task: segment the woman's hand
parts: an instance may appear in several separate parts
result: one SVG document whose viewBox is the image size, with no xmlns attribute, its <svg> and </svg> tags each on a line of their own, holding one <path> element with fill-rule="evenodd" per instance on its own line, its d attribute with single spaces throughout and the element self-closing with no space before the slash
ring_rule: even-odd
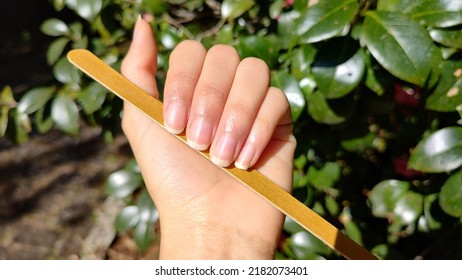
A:
<svg viewBox="0 0 462 280">
<path fill-rule="evenodd" d="M 164 115 L 166 131 L 130 105 L 125 103 L 122 124 L 141 169 L 147 187 L 159 211 L 161 226 L 161 244 L 160 259 L 270 259 L 274 257 L 283 222 L 283 215 L 266 201 L 223 171 L 218 166 L 226 167 L 232 164 L 241 169 L 255 168 L 281 186 L 287 191 L 291 191 L 293 154 L 296 144 L 292 132 L 291 116 L 287 99 L 281 90 L 269 86 L 269 69 L 262 60 L 254 58 L 241 59 L 235 49 L 229 46 L 217 45 L 207 51 L 198 41 L 184 41 L 177 46 L 171 54 L 164 93 Z M 157 53 L 155 42 L 150 26 L 145 20 L 139 19 L 136 25 L 131 46 L 122 66 L 122 74 L 156 98 L 158 94 L 155 80 Z M 210 149 L 212 163 L 190 148 L 201 150 Z M 170 134 L 186 133 L 189 147 Z"/>
</svg>

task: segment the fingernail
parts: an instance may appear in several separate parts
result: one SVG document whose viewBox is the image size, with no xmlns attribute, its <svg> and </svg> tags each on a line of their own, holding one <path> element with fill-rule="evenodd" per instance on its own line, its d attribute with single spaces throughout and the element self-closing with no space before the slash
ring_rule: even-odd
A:
<svg viewBox="0 0 462 280">
<path fill-rule="evenodd" d="M 186 107 L 183 103 L 179 102 L 170 102 L 168 105 L 167 109 L 165 114 L 164 125 L 167 130 L 168 131 L 173 134 L 177 134 L 181 133 L 184 129 L 186 125 L 187 113 Z"/>
<path fill-rule="evenodd" d="M 145 12 L 144 14 L 143 12 L 142 18 L 149 23 L 153 22 L 155 18 L 153 17 L 155 16 L 150 13 Z"/>
<path fill-rule="evenodd" d="M 195 149 L 200 151 L 205 150 L 210 146 L 213 128 L 210 122 L 201 117 L 194 120 L 191 125 L 188 129 L 187 136 L 187 141 L 190 146 Z"/>
<path fill-rule="evenodd" d="M 255 149 L 252 143 L 247 143 L 242 149 L 237 159 L 234 164 L 237 168 L 244 170 L 246 170 L 250 168 L 254 163 L 253 161 L 255 156 Z"/>
<path fill-rule="evenodd" d="M 235 155 L 237 146 L 237 142 L 235 138 L 229 133 L 224 133 L 219 137 L 213 150 L 211 153 L 211 160 L 217 165 L 222 167 L 226 167 L 230 165 L 234 160 Z"/>
<path fill-rule="evenodd" d="M 140 30 L 139 25 L 140 25 L 140 21 L 142 21 L 143 20 L 141 16 L 141 14 L 138 18 L 138 19 L 135 24 L 133 34 L 133 40 L 136 41 L 137 37 L 139 37 Z"/>
</svg>

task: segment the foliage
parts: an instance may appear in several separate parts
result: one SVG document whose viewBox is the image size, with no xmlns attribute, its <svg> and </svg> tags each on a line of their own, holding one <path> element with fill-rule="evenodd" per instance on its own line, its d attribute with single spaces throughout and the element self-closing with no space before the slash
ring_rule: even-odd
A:
<svg viewBox="0 0 462 280">
<path fill-rule="evenodd" d="M 136 243 L 141 250 L 147 249 L 153 241 L 154 235 L 154 225 L 158 220 L 159 216 L 156 208 L 147 191 L 144 187 L 141 173 L 135 161 L 131 160 L 124 168 L 113 173 L 108 177 L 105 188 L 107 194 L 114 197 L 125 199 L 128 205 L 117 215 L 115 222 L 115 227 L 118 232 L 123 232 L 133 230 L 133 236 Z"/>
<path fill-rule="evenodd" d="M 127 49 L 132 28 L 140 10 L 155 15 L 152 25 L 159 45 L 159 63 L 158 84 L 162 86 L 170 52 L 181 39 L 200 39 L 207 47 L 220 43 L 234 45 L 242 57 L 256 56 L 266 61 L 272 70 L 272 83 L 284 90 L 290 102 L 298 146 L 294 163 L 294 195 L 345 232 L 352 238 L 384 259 L 441 258 L 462 258 L 454 245 L 460 241 L 462 210 L 462 131 L 460 127 L 462 111 L 462 34 L 462 2 L 439 0 L 320 0 L 224 1 L 144 0 L 140 1 L 108 0 L 52 0 L 57 16 L 44 22 L 41 28 L 43 32 L 57 39 L 49 46 L 46 56 L 56 79 L 55 84 L 31 89 L 16 102 L 10 88 L 5 87 L 0 94 L 0 133 L 21 142 L 26 141 L 30 131 L 46 132 L 54 126 L 72 135 L 77 135 L 80 121 L 102 126 L 107 139 L 119 131 L 121 102 L 70 66 L 62 54 L 72 48 L 89 48 L 117 70 Z M 150 225 L 156 218 L 156 212 L 146 210 L 146 200 L 137 190 L 142 183 L 139 173 L 125 169 L 112 175 L 108 181 L 109 194 L 129 197 L 133 194 L 140 199 L 137 205 L 134 201 L 120 213 L 116 226 L 123 231 L 134 227 L 135 235 L 147 237 L 144 242 L 138 239 L 140 246 L 148 245 Z M 284 225 L 285 238 L 278 253 L 278 258 L 339 258 L 336 254 L 288 219 Z M 59 17 L 66 11 L 73 11 L 77 15 L 68 21 Z"/>
</svg>

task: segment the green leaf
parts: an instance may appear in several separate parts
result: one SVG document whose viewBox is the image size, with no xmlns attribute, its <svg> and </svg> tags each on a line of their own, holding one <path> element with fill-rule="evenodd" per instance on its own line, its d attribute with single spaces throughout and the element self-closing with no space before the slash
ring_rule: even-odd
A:
<svg viewBox="0 0 462 280">
<path fill-rule="evenodd" d="M 328 255 L 331 251 L 326 245 L 317 238 L 310 233 L 306 231 L 301 231 L 292 235 L 290 239 L 290 246 L 297 259 L 310 259 L 314 257 L 320 257 L 312 254 L 317 254 Z"/>
<path fill-rule="evenodd" d="M 381 259 L 398 260 L 402 260 L 406 259 L 400 254 L 400 252 L 393 248 L 391 245 L 387 244 L 380 244 L 371 249 L 371 253 L 372 253 L 377 256 Z"/>
<path fill-rule="evenodd" d="M 50 18 L 43 22 L 40 28 L 42 32 L 48 35 L 53 36 L 60 36 L 65 35 L 69 33 L 69 28 L 66 24 L 66 23 L 58 19 L 54 18 Z"/>
<path fill-rule="evenodd" d="M 297 79 L 288 73 L 280 71 L 273 74 L 272 81 L 273 85 L 283 90 L 288 99 L 291 108 L 292 118 L 295 122 L 298 119 L 305 107 L 305 100 L 302 92 L 299 86 Z"/>
<path fill-rule="evenodd" d="M 285 0 L 276 0 L 271 2 L 269 9 L 269 14 L 272 19 L 277 19 L 281 16 L 282 12 L 283 9 L 286 3 L 285 4 Z"/>
<path fill-rule="evenodd" d="M 423 212 L 423 196 L 417 192 L 408 191 L 396 201 L 396 204 L 393 210 L 394 215 L 393 218 L 393 222 L 402 225 L 410 225 L 414 224 Z"/>
<path fill-rule="evenodd" d="M 159 218 L 157 210 L 148 193 L 145 189 L 142 193 L 141 193 L 137 203 L 140 218 L 139 222 L 135 228 L 134 233 L 134 238 L 139 248 L 143 251 L 147 249 L 151 245 L 154 238 L 154 224 Z"/>
<path fill-rule="evenodd" d="M 231 25 L 224 25 L 216 35 L 214 39 L 214 44 L 226 44 L 231 45 L 233 42 L 233 35 L 234 37 L 233 30 L 233 26 Z"/>
<path fill-rule="evenodd" d="M 432 66 L 428 80 L 426 86 L 426 88 L 430 89 L 434 89 L 434 88 L 439 81 L 442 70 L 443 58 L 441 49 L 439 48 L 435 45 L 433 45 L 432 50 L 431 57 L 432 55 L 432 63 L 431 61 Z"/>
<path fill-rule="evenodd" d="M 462 127 L 446 127 L 435 132 L 426 138 L 419 142 L 415 149 L 411 152 L 411 156 L 408 163 L 409 167 L 410 168 L 424 172 L 434 173 L 443 172 L 448 172 L 457 168 L 462 165 Z"/>
<path fill-rule="evenodd" d="M 341 142 L 341 146 L 346 150 L 352 152 L 364 152 L 373 147 L 374 142 L 376 138 L 375 134 L 372 133 L 368 133 L 364 136 L 350 139 L 342 140 Z"/>
<path fill-rule="evenodd" d="M 462 2 L 457 0 L 403 0 L 399 1 L 381 0 L 379 2 L 378 9 L 406 14 L 421 24 L 436 27 L 448 27 L 458 25 L 462 23 Z"/>
<path fill-rule="evenodd" d="M 160 37 L 161 42 L 164 47 L 169 50 L 172 50 L 181 40 L 180 36 L 176 33 L 179 31 L 172 26 L 168 25 L 169 26 L 165 26 L 161 32 Z"/>
<path fill-rule="evenodd" d="M 47 61 L 48 65 L 52 65 L 59 59 L 63 52 L 66 46 L 69 42 L 70 40 L 64 37 L 57 39 L 50 44 L 46 54 L 47 56 Z"/>
<path fill-rule="evenodd" d="M 305 10 L 309 5 L 309 0 L 294 0 L 293 3 L 293 9 L 300 12 Z"/>
<path fill-rule="evenodd" d="M 4 137 L 8 126 L 9 116 L 9 112 L 10 108 L 6 106 L 1 106 L 0 109 L 0 137 Z"/>
<path fill-rule="evenodd" d="M 450 176 L 444 184 L 441 189 L 439 199 L 439 203 L 442 209 L 448 214 L 455 217 L 462 217 L 462 169 L 456 173 Z"/>
<path fill-rule="evenodd" d="M 124 169 L 134 173 L 137 174 L 141 174 L 141 171 L 139 166 L 136 160 L 135 159 L 131 159 L 124 167 Z"/>
<path fill-rule="evenodd" d="M 46 107 L 44 106 L 35 111 L 34 120 L 36 127 L 39 132 L 39 133 L 43 134 L 50 130 L 53 126 L 53 120 L 49 114 L 44 112 L 46 112 Z"/>
<path fill-rule="evenodd" d="M 74 22 L 69 25 L 69 28 L 71 32 L 72 39 L 73 41 L 77 41 L 81 39 L 84 36 L 83 31 L 83 26 L 82 22 Z"/>
<path fill-rule="evenodd" d="M 338 41 L 334 41 L 333 44 L 319 52 L 318 57 L 312 67 L 312 72 L 317 84 L 319 92 L 327 99 L 338 98 L 345 96 L 356 88 L 363 78 L 365 71 L 365 57 L 362 49 L 358 48 L 352 44 L 342 42 L 340 45 Z"/>
<path fill-rule="evenodd" d="M 42 87 L 34 88 L 26 92 L 25 94 L 18 103 L 17 110 L 22 113 L 31 114 L 35 112 L 39 109 L 45 106 L 45 105 L 51 98 L 55 91 L 55 87 L 49 86 L 51 87 Z"/>
<path fill-rule="evenodd" d="M 311 71 L 311 64 L 314 62 L 317 51 L 311 44 L 305 44 L 296 49 L 292 51 L 291 56 L 291 73 L 297 78 L 301 80 L 307 76 Z"/>
<path fill-rule="evenodd" d="M 137 204 L 139 210 L 140 216 L 140 222 L 142 222 L 154 224 L 158 219 L 159 218 L 157 209 L 154 204 L 147 190 L 143 189 L 138 199 Z"/>
<path fill-rule="evenodd" d="M 30 120 L 28 115 L 24 113 L 17 112 L 14 116 L 15 126 L 15 139 L 17 143 L 21 144 L 25 142 L 29 139 L 29 135 L 28 134 L 31 130 L 31 125 Z"/>
<path fill-rule="evenodd" d="M 337 114 L 330 106 L 325 98 L 322 94 L 318 92 L 313 92 L 315 93 L 310 93 L 305 95 L 307 100 L 308 106 L 308 111 L 311 116 L 315 121 L 319 123 L 332 125 L 339 124 L 345 121 L 346 118 Z"/>
<path fill-rule="evenodd" d="M 221 14 L 222 18 L 227 19 L 233 19 L 237 18 L 247 11 L 251 9 L 255 4 L 255 0 L 224 0 L 221 6 Z"/>
<path fill-rule="evenodd" d="M 10 109 L 16 106 L 16 102 L 14 99 L 12 90 L 10 86 L 5 86 L 0 93 L 0 137 L 6 136 L 5 135 L 7 129 L 9 118 L 9 113 Z"/>
<path fill-rule="evenodd" d="M 79 128 L 79 111 L 77 106 L 73 100 L 69 96 L 62 94 L 53 99 L 51 110 L 51 115 L 54 122 L 58 128 L 67 133 L 71 135 L 77 135 Z"/>
<path fill-rule="evenodd" d="M 391 85 L 394 78 L 380 65 L 376 61 L 368 51 L 365 55 L 366 67 L 366 74 L 365 85 L 371 90 L 380 96 L 384 95 L 387 90 Z"/>
<path fill-rule="evenodd" d="M 393 75 L 405 81 L 421 86 L 425 84 L 430 73 L 432 65 L 432 41 L 427 31 L 418 24 L 405 16 L 397 13 L 385 12 L 376 11 L 378 12 L 367 12 L 363 26 L 362 39 L 371 53 L 378 62 Z"/>
<path fill-rule="evenodd" d="M 86 114 L 91 114 L 101 109 L 102 106 L 106 98 L 107 90 L 102 86 L 99 83 L 93 82 L 80 93 L 79 100 L 82 105 L 83 109 Z"/>
<path fill-rule="evenodd" d="M 273 68 L 277 62 L 279 57 L 279 45 L 275 37 L 265 36 L 247 36 L 242 39 L 238 42 L 237 48 L 242 58 L 249 57 L 256 57 L 261 59 L 267 63 L 270 68 Z"/>
<path fill-rule="evenodd" d="M 442 210 L 438 202 L 441 192 L 429 195 L 424 198 L 424 214 L 422 222 L 419 221 L 419 227 L 422 227 L 422 230 L 428 232 L 428 231 L 437 230 L 441 229 L 443 224 L 442 221 L 445 217 L 444 218 L 445 214 Z"/>
<path fill-rule="evenodd" d="M 295 29 L 296 21 L 300 16 L 299 12 L 293 10 L 284 13 L 280 16 L 278 20 L 277 31 L 278 37 L 280 41 L 281 47 L 288 48 L 292 47 L 296 44 L 298 39 L 295 33 Z"/>
<path fill-rule="evenodd" d="M 136 226 L 133 233 L 134 237 L 134 239 L 138 247 L 141 251 L 145 251 L 152 243 L 154 239 L 154 226 L 152 223 L 148 223 L 142 222 L 140 221 Z"/>
<path fill-rule="evenodd" d="M 154 15 L 159 15 L 165 13 L 167 9 L 167 5 L 165 1 L 163 0 L 141 0 L 141 9 Z"/>
<path fill-rule="evenodd" d="M 439 43 L 448 47 L 460 49 L 462 49 L 462 33 L 459 27 L 456 29 L 434 29 L 429 31 L 430 35 L 434 41 Z"/>
<path fill-rule="evenodd" d="M 16 102 L 14 99 L 12 88 L 9 86 L 4 86 L 4 87 L 0 93 L 0 104 L 3 108 L 3 106 L 7 107 L 11 107 L 12 108 L 17 106 Z"/>
<path fill-rule="evenodd" d="M 81 74 L 76 67 L 75 67 L 64 57 L 60 58 L 58 62 L 54 65 L 53 70 L 54 77 L 59 81 L 64 84 L 69 83 L 79 83 Z"/>
<path fill-rule="evenodd" d="M 343 223 L 345 228 L 345 232 L 349 237 L 360 245 L 363 245 L 363 241 L 361 229 L 357 223 L 353 221 L 354 219 L 351 213 L 351 209 L 348 207 L 344 207 L 342 212 L 339 217 L 339 220 Z"/>
<path fill-rule="evenodd" d="M 389 218 L 392 214 L 396 206 L 397 201 L 409 190 L 410 186 L 409 182 L 404 181 L 392 180 L 385 180 L 376 185 L 369 193 L 369 200 L 371 203 L 372 212 L 375 217 L 384 218 Z"/>
<path fill-rule="evenodd" d="M 296 222 L 289 217 L 286 216 L 284 223 L 284 231 L 292 235 L 298 232 L 305 231 L 305 229 Z"/>
<path fill-rule="evenodd" d="M 343 35 L 348 32 L 350 25 L 358 11 L 359 7 L 357 0 L 339 0 L 335 1 L 320 1 L 315 5 L 310 7 L 302 14 L 297 22 L 296 31 L 297 35 L 300 36 L 299 41 L 301 43 L 310 43 L 322 41 L 334 37 Z"/>
<path fill-rule="evenodd" d="M 124 232 L 135 227 L 138 223 L 140 219 L 139 210 L 138 212 L 138 207 L 134 205 L 130 205 L 121 210 L 117 216 L 115 222 L 115 229 L 119 232 Z"/>
<path fill-rule="evenodd" d="M 334 198 L 330 196 L 326 196 L 325 199 L 325 204 L 326 208 L 330 215 L 335 216 L 335 217 L 338 216 L 340 207 L 338 203 Z"/>
<path fill-rule="evenodd" d="M 105 192 L 110 195 L 119 198 L 123 198 L 129 195 L 139 188 L 142 183 L 142 178 L 140 174 L 132 172 L 128 170 L 123 169 L 115 172 L 110 175 L 107 180 L 105 187 Z"/>
<path fill-rule="evenodd" d="M 54 0 L 52 1 L 54 9 L 57 11 L 58 11 L 62 10 L 65 6 L 65 0 Z"/>
<path fill-rule="evenodd" d="M 434 91 L 428 98 L 426 101 L 426 108 L 430 110 L 441 112 L 455 112 L 457 107 L 462 103 L 462 61 L 445 61 L 442 67 L 442 71 L 440 79 Z"/>
<path fill-rule="evenodd" d="M 76 11 L 79 16 L 85 19 L 89 22 L 92 23 L 97 15 L 99 14 L 103 6 L 103 0 L 74 0 L 70 1 L 67 1 L 68 5 L 69 6 L 74 10 Z"/>
<path fill-rule="evenodd" d="M 327 162 L 322 168 L 318 170 L 314 166 L 310 166 L 308 171 L 308 175 L 306 175 L 310 177 L 310 183 L 319 190 L 323 191 L 329 188 L 333 188 L 336 182 L 340 179 L 341 173 L 341 168 L 337 162 Z"/>
</svg>

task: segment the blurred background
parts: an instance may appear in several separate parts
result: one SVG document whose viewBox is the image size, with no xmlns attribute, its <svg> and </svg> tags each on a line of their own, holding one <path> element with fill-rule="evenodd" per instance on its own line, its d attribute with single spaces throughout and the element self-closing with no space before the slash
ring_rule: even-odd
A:
<svg viewBox="0 0 462 280">
<path fill-rule="evenodd" d="M 25 0 L 0 2 L 0 259 L 157 259 L 160 236 L 157 210 L 144 189 L 142 177 L 120 128 L 121 101 L 68 63 L 64 55 L 73 48 L 89 49 L 117 71 L 129 45 L 134 23 L 140 14 L 147 13 L 155 17 L 151 24 L 159 47 L 157 79 L 161 92 L 171 50 L 181 41 L 187 39 L 199 40 L 207 47 L 217 44 L 232 44 L 243 57 L 254 56 L 265 60 L 271 69 L 272 84 L 284 90 L 289 100 L 298 144 L 294 166 L 294 196 L 382 259 L 461 259 L 462 244 L 462 131 L 461 125 L 462 99 L 462 2 L 435 0 L 383 0 L 275 0 L 267 1 L 245 0 Z M 286 219 L 277 254 L 277 259 L 339 259 L 343 258 L 291 220 Z"/>
</svg>

